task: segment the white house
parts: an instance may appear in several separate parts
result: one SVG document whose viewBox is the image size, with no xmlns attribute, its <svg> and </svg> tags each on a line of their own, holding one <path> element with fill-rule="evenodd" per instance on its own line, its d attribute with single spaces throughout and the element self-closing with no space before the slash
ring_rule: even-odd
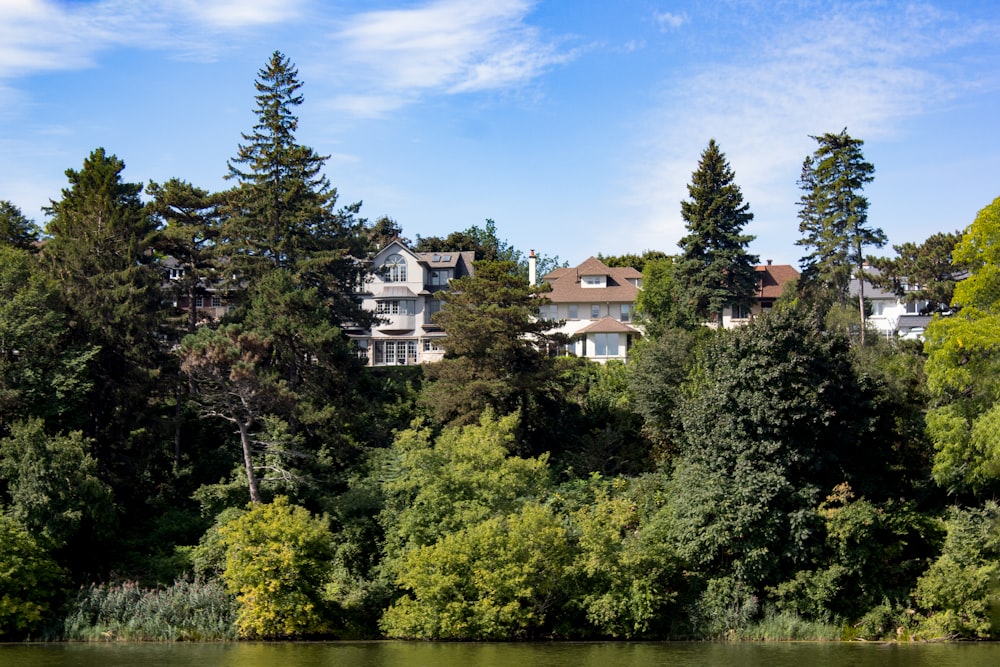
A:
<svg viewBox="0 0 1000 667">
<path fill-rule="evenodd" d="M 362 307 L 378 316 L 370 331 L 351 332 L 351 337 L 357 344 L 360 354 L 371 366 L 407 365 L 437 361 L 443 357 L 444 352 L 439 344 L 444 335 L 440 327 L 433 323 L 432 316 L 440 309 L 441 303 L 434 293 L 447 289 L 451 280 L 473 274 L 473 251 L 451 252 L 414 252 L 398 240 L 386 245 L 374 258 L 370 276 L 361 295 Z"/>
<path fill-rule="evenodd" d="M 635 303 L 642 279 L 641 273 L 633 268 L 611 268 L 596 258 L 591 257 L 577 267 L 556 269 L 543 277 L 543 281 L 551 285 L 552 291 L 546 295 L 551 303 L 540 308 L 540 316 L 546 319 L 565 321 L 563 325 L 554 331 L 567 334 L 571 339 L 567 352 L 603 363 L 610 359 L 625 359 L 632 344 L 643 333 L 634 324 Z"/>
</svg>

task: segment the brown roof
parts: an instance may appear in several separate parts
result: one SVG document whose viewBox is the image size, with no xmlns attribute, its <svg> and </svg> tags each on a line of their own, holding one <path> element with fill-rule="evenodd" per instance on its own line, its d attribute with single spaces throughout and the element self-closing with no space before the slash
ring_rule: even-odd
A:
<svg viewBox="0 0 1000 667">
<path fill-rule="evenodd" d="M 604 317 L 584 327 L 575 332 L 575 335 L 590 333 L 627 333 L 636 334 L 640 332 L 634 328 L 611 317 Z"/>
<path fill-rule="evenodd" d="M 795 268 L 790 265 L 770 265 L 755 266 L 760 281 L 759 286 L 758 297 L 764 299 L 775 299 L 780 297 L 785 287 L 786 283 L 799 277 L 799 273 Z"/>
<path fill-rule="evenodd" d="M 609 267 L 595 257 L 590 257 L 577 267 L 556 269 L 547 274 L 543 279 L 552 286 L 552 291 L 545 295 L 552 303 L 623 302 L 627 303 L 634 302 L 639 289 L 628 280 L 641 279 L 641 273 L 632 267 Z M 581 285 L 581 276 L 601 275 L 606 276 L 607 286 L 603 288 L 594 287 L 586 288 Z"/>
</svg>

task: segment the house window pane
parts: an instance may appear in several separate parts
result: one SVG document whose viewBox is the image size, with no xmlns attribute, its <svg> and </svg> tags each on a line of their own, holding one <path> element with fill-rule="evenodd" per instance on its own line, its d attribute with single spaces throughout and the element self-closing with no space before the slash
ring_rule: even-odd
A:
<svg viewBox="0 0 1000 667">
<path fill-rule="evenodd" d="M 578 319 L 578 304 L 572 304 L 568 306 L 568 319 Z"/>
<path fill-rule="evenodd" d="M 625 322 L 630 322 L 631 314 L 631 304 L 621 304 L 621 314 L 620 321 Z"/>
<path fill-rule="evenodd" d="M 437 286 L 447 286 L 452 276 L 452 271 L 449 269 L 439 269 L 431 271 L 430 284 Z"/>
<path fill-rule="evenodd" d="M 385 274 L 383 279 L 387 282 L 403 282 L 407 280 L 407 269 L 405 260 L 400 254 L 395 254 L 388 257 L 384 265 Z"/>
<path fill-rule="evenodd" d="M 596 304 L 591 306 L 591 319 L 600 319 L 600 306 Z"/>
</svg>

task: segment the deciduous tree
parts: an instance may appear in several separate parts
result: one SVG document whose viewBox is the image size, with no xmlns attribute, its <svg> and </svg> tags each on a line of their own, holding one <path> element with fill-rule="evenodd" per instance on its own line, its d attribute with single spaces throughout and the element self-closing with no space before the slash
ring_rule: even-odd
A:
<svg viewBox="0 0 1000 667">
<path fill-rule="evenodd" d="M 934 404 L 927 414 L 927 424 L 936 452 L 933 473 L 938 483 L 953 491 L 988 492 L 1000 479 L 1000 355 L 996 354 L 1000 346 L 1000 197 L 978 213 L 975 220 L 966 230 L 954 253 L 955 260 L 968 266 L 971 275 L 956 285 L 953 302 L 961 310 L 952 316 L 935 318 L 927 328 L 925 348 L 928 358 L 926 366 L 928 386 Z"/>
<path fill-rule="evenodd" d="M 329 633 L 332 629 L 330 614 L 324 599 L 324 590 L 329 571 L 328 564 L 333 555 L 333 540 L 326 517 L 313 517 L 305 508 L 289 504 L 287 498 L 278 497 L 272 503 L 255 505 L 247 512 L 220 527 L 219 532 L 225 551 L 225 567 L 222 575 L 229 591 L 238 597 L 237 625 L 241 636 L 262 639 L 290 638 Z"/>
</svg>

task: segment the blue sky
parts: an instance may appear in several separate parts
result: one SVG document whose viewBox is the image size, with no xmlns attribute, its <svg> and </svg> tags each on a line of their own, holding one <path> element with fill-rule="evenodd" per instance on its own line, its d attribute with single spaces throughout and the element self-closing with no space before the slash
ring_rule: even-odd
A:
<svg viewBox="0 0 1000 667">
<path fill-rule="evenodd" d="M 810 136 L 843 130 L 865 141 L 865 156 L 877 169 L 868 189 L 870 223 L 885 230 L 892 245 L 962 228 L 1000 192 L 1000 4 L 989 1 L 882 2 L 595 0 L 364 0 L 0 0 L 0 195 L 43 224 L 41 209 L 67 185 L 64 174 L 100 145 L 126 162 L 125 179 L 143 183 L 178 177 L 210 190 L 225 188 L 226 163 L 254 122 L 253 79 L 275 49 L 295 62 L 304 85 L 298 139 L 328 157 L 326 172 L 345 203 L 362 200 L 365 217 L 392 216 L 410 237 L 447 234 L 493 218 L 501 235 L 523 252 L 532 249 L 577 264 L 591 255 L 661 250 L 673 253 L 684 229 L 679 207 L 702 150 L 713 137 L 725 152 L 755 218 L 747 230 L 761 259 L 798 264 L 797 179 L 804 159 L 817 146 Z"/>
</svg>

